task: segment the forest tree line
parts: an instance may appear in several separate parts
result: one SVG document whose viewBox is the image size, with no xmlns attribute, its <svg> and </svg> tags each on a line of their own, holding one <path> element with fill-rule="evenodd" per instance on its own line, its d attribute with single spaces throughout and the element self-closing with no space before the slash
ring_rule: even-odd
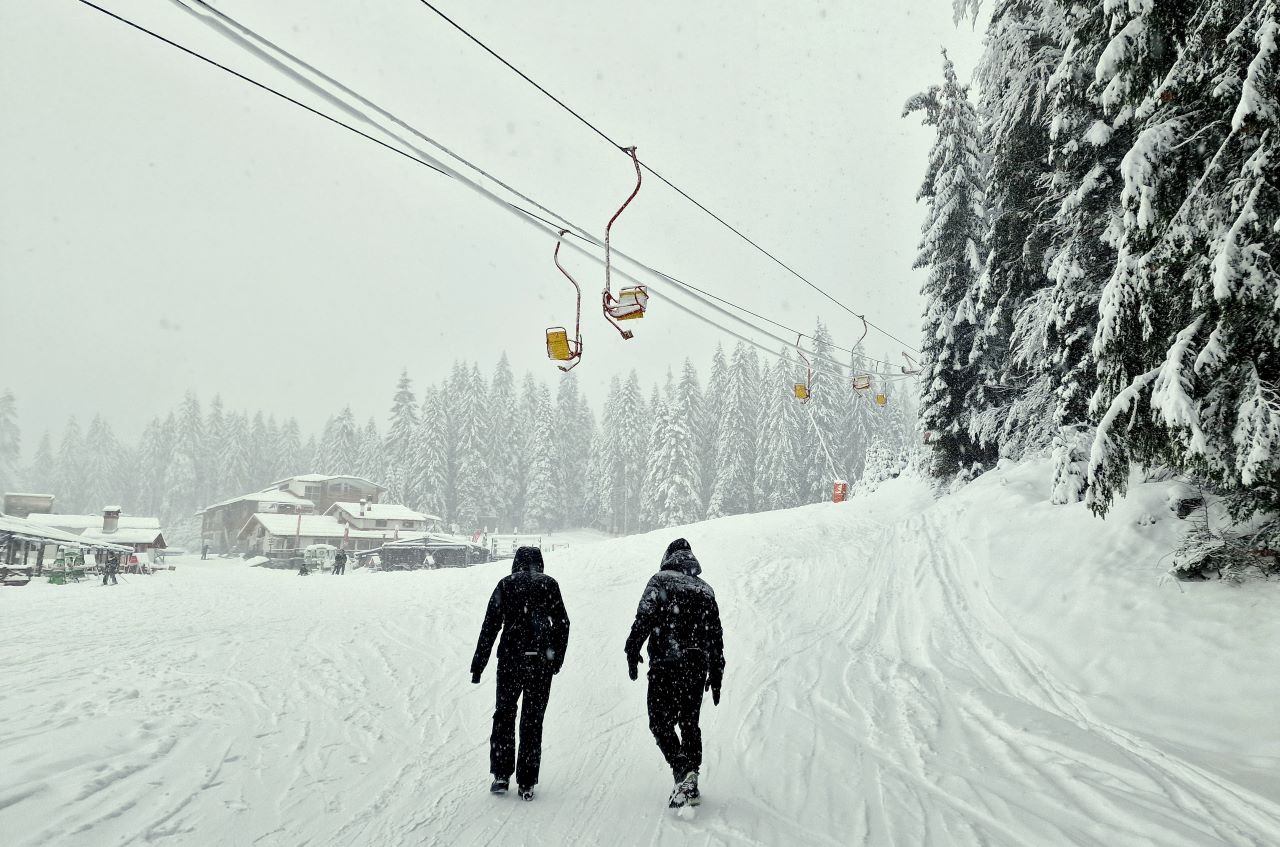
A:
<svg viewBox="0 0 1280 847">
<path fill-rule="evenodd" d="M 189 392 L 175 411 L 151 420 L 136 443 L 118 439 L 105 417 L 95 415 L 85 428 L 73 417 L 57 438 L 45 432 L 25 468 L 18 472 L 16 410 L 12 395 L 0 401 L 0 437 L 9 432 L 14 449 L 3 486 L 57 495 L 57 511 L 94 512 L 109 503 L 121 503 L 129 513 L 155 515 L 177 529 L 205 506 L 301 473 L 353 474 L 386 485 L 385 501 L 405 504 L 472 529 L 492 522 L 505 530 L 540 531 L 587 526 L 621 534 L 720 516 L 795 506 L 829 498 L 834 477 L 869 484 L 899 472 L 916 444 L 913 390 L 881 386 L 889 401 L 882 408 L 850 386 L 850 376 L 864 365 L 855 355 L 847 371 L 814 374 L 809 403 L 801 405 L 791 392 L 806 370 L 788 354 L 764 362 L 754 349 L 741 343 L 730 351 L 718 348 L 704 376 L 689 360 L 655 384 L 644 385 L 636 372 L 611 378 L 603 407 L 594 410 L 581 391 L 578 373 L 556 374 L 551 383 L 526 371 L 518 380 L 505 354 L 487 376 L 475 363 L 457 361 L 445 381 L 416 388 L 407 372 L 396 383 L 386 419 L 360 421 L 348 406 L 308 433 L 296 419 L 226 409 L 217 396 L 206 404 Z M 814 333 L 818 355 L 830 355 L 830 335 L 821 325 Z"/>
</svg>

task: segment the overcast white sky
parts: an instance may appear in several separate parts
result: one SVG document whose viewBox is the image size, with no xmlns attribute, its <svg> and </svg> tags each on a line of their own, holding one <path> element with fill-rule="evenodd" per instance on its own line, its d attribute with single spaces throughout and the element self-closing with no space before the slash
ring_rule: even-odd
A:
<svg viewBox="0 0 1280 847">
<path fill-rule="evenodd" d="M 554 242 L 456 184 L 68 0 L 0 4 L 0 332 L 4 353 L 0 384 L 17 394 L 27 455 L 43 430 L 104 411 L 122 435 L 134 437 L 148 418 L 172 408 L 189 388 L 234 408 L 297 416 L 308 430 L 345 405 L 382 421 L 401 367 L 419 382 L 442 379 L 455 357 L 478 360 L 487 373 L 504 349 L 516 367 L 557 375 L 542 346 L 545 326 L 572 322 L 572 291 L 550 262 Z M 943 44 L 967 78 L 980 46 L 974 31 L 952 27 L 949 0 L 806 3 L 571 0 L 553 3 L 440 0 L 442 9 L 642 158 L 833 294 L 917 346 L 920 274 L 910 269 L 923 213 L 914 201 L 931 137 L 918 121 L 899 118 L 904 99 L 939 79 Z M 631 188 L 634 173 L 621 155 L 414 0 L 219 0 L 214 4 L 597 234 Z M 614 245 L 665 271 L 807 329 L 821 316 L 846 344 L 858 337 L 854 321 L 656 181 L 651 179 L 614 229 Z M 586 288 L 582 385 L 596 397 L 611 375 L 634 367 L 656 379 L 688 355 L 704 365 L 719 335 L 656 301 L 631 342 L 622 342 L 598 315 L 599 267 L 571 254 L 565 260 Z M 103 5 L 273 84 L 296 88 L 165 0 L 99 0 Z M 872 334 L 870 350 L 897 354 L 900 346 Z"/>
</svg>

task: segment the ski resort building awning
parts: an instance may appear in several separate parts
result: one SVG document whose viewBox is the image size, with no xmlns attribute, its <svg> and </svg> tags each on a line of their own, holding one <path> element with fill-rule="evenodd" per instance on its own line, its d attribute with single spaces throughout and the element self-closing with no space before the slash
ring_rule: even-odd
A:
<svg viewBox="0 0 1280 847">
<path fill-rule="evenodd" d="M 128 553 L 133 552 L 131 547 L 92 538 L 88 538 L 51 527 L 41 526 L 27 520 L 6 515 L 0 515 L 0 544 L 12 540 L 25 541 L 37 544 L 55 544 L 82 549 Z"/>
</svg>

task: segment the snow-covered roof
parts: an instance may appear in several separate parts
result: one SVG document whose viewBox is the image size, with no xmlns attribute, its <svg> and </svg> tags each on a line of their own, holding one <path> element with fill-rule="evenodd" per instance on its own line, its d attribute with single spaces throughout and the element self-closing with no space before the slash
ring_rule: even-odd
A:
<svg viewBox="0 0 1280 847">
<path fill-rule="evenodd" d="M 109 543 L 89 538 L 55 528 L 36 524 L 28 520 L 6 515 L 0 515 L 0 533 L 8 534 L 21 538 L 52 543 L 59 543 L 83 548 L 106 549 L 122 552 L 130 552 L 131 548 L 115 543 Z"/>
<path fill-rule="evenodd" d="M 99 528 L 84 531 L 79 537 L 87 539 L 99 540 L 119 544 L 147 544 L 162 548 L 166 546 L 162 534 L 158 529 L 138 528 L 121 528 L 114 532 L 106 533 Z"/>
<path fill-rule="evenodd" d="M 17 492 L 4 492 L 3 497 L 23 498 L 54 499 L 56 495 L 50 494 L 31 493 Z"/>
<path fill-rule="evenodd" d="M 386 491 L 385 487 L 366 479 L 352 475 L 304 474 L 282 479 L 271 484 L 274 488 L 294 481 L 303 482 L 323 482 L 335 480 L 351 480 L 365 484 L 380 491 Z"/>
<path fill-rule="evenodd" d="M 27 520 L 38 525 L 58 528 L 73 531 L 79 531 L 93 529 L 101 529 L 103 522 L 103 515 L 80 515 L 32 513 Z M 147 529 L 159 531 L 160 527 L 159 519 L 155 517 L 133 516 L 121 516 L 118 520 L 118 528 L 123 529 Z"/>
<path fill-rule="evenodd" d="M 439 533 L 414 533 L 402 535 L 400 539 L 386 542 L 384 547 L 469 547 L 475 549 L 488 549 L 482 545 L 472 542 L 469 538 Z"/>
<path fill-rule="evenodd" d="M 332 505 L 326 514 L 333 514 L 338 511 L 342 511 L 354 517 L 371 520 L 424 521 L 439 520 L 439 518 L 421 513 L 399 504 L 368 503 L 364 507 L 364 513 L 361 515 L 361 504 L 348 502 L 337 502 Z"/>
<path fill-rule="evenodd" d="M 316 538 L 341 538 L 345 536 L 354 539 L 384 539 L 391 540 L 393 533 L 392 529 L 360 530 L 339 522 L 336 518 L 328 515 L 299 515 L 264 513 L 257 513 L 251 517 L 239 534 L 242 537 L 255 523 L 261 525 L 269 534 L 277 536 L 288 536 L 297 535 Z"/>
<path fill-rule="evenodd" d="M 270 489 L 238 496 L 208 506 L 197 514 L 243 502 L 272 503 L 285 503 L 293 505 L 315 507 L 314 501 L 300 497 L 287 490 Z"/>
</svg>

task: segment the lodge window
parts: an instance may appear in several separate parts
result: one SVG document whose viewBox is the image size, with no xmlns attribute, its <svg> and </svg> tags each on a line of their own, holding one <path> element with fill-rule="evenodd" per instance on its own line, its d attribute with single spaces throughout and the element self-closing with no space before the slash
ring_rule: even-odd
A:
<svg viewBox="0 0 1280 847">
<path fill-rule="evenodd" d="M 375 528 L 383 528 L 387 527 L 387 520 L 375 520 Z"/>
</svg>

